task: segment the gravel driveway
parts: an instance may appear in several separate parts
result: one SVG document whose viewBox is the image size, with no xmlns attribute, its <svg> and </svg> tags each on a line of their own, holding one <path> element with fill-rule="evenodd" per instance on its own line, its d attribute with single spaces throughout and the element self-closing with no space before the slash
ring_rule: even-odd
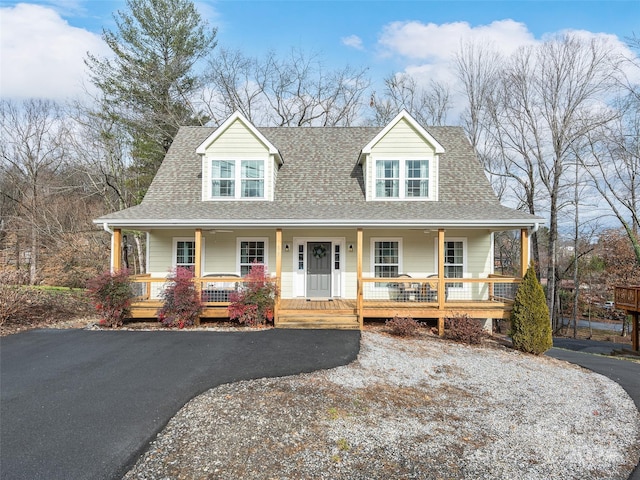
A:
<svg viewBox="0 0 640 480">
<path fill-rule="evenodd" d="M 506 349 L 466 347 L 425 335 L 417 340 L 400 340 L 381 333 L 363 332 L 359 359 L 348 366 L 292 377 L 246 381 L 216 387 L 188 403 L 169 423 L 125 479 L 249 479 L 571 479 L 626 479 L 640 457 L 640 413 L 621 387 L 605 377 L 547 357 L 534 357 Z"/>
</svg>

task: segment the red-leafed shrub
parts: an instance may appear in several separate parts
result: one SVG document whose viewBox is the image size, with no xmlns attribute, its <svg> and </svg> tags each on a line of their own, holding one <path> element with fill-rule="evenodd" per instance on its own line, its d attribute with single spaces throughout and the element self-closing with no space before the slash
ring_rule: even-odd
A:
<svg viewBox="0 0 640 480">
<path fill-rule="evenodd" d="M 179 267 L 169 276 L 167 284 L 161 296 L 164 301 L 163 306 L 158 310 L 157 315 L 162 324 L 169 327 L 177 327 L 181 328 L 194 325 L 198 320 L 202 307 L 200 296 L 193 281 L 193 273 L 189 268 Z"/>
<path fill-rule="evenodd" d="M 134 294 L 127 270 L 123 269 L 113 274 L 107 271 L 91 280 L 87 284 L 88 294 L 101 318 L 100 323 L 103 325 L 113 327 L 121 326 L 130 313 L 131 302 L 134 297 Z"/>
<path fill-rule="evenodd" d="M 410 317 L 401 317 L 396 315 L 393 319 L 385 321 L 385 324 L 389 332 L 390 333 L 397 336 L 406 337 L 413 336 L 417 335 L 420 325 L 417 321 Z"/>
<path fill-rule="evenodd" d="M 245 277 L 245 281 L 237 292 L 232 292 L 229 297 L 231 303 L 228 308 L 229 317 L 233 320 L 238 320 L 239 323 L 246 324 L 252 326 L 262 325 L 273 321 L 274 314 L 275 300 L 277 293 L 277 286 L 268 276 L 265 266 L 255 262 L 251 267 L 250 271 Z"/>
<path fill-rule="evenodd" d="M 445 328 L 444 337 L 447 339 L 466 344 L 479 344 L 487 334 L 478 321 L 470 318 L 466 314 L 450 317 L 445 319 Z"/>
</svg>

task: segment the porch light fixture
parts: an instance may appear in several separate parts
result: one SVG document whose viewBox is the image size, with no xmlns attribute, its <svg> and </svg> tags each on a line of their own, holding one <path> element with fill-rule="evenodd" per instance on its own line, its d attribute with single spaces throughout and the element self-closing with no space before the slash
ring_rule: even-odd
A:
<svg viewBox="0 0 640 480">
<path fill-rule="evenodd" d="M 354 249 L 353 246 L 353 244 L 349 244 L 348 249 L 349 252 L 352 253 Z"/>
<path fill-rule="evenodd" d="M 284 252 L 289 252 L 290 248 L 288 243 L 286 243 L 285 246 L 284 250 L 286 251 Z"/>
</svg>

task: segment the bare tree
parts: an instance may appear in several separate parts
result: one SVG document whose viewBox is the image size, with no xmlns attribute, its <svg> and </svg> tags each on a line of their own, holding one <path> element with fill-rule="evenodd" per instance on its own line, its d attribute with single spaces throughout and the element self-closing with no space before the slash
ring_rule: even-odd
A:
<svg viewBox="0 0 640 480">
<path fill-rule="evenodd" d="M 602 100 L 615 85 L 616 59 L 605 41 L 597 39 L 583 41 L 575 36 L 566 35 L 548 40 L 539 46 L 531 46 L 520 49 L 511 58 L 502 75 L 500 93 L 493 108 L 493 134 L 502 156 L 504 175 L 508 175 L 522 187 L 525 203 L 532 214 L 540 207 L 549 212 L 549 263 L 547 267 L 548 291 L 547 298 L 551 314 L 555 316 L 556 290 L 556 267 L 559 213 L 564 206 L 570 204 L 569 188 L 574 182 L 566 168 L 575 163 L 575 152 L 583 143 L 585 136 L 611 121 L 617 116 L 617 112 L 602 108 Z M 544 202 L 541 202 L 536 190 L 538 183 L 544 191 Z"/>
<path fill-rule="evenodd" d="M 292 49 L 288 57 L 281 59 L 271 52 L 263 59 L 250 58 L 240 52 L 222 49 L 210 62 L 207 76 L 208 88 L 204 90 L 203 100 L 214 123 L 219 123 L 237 109 L 250 120 L 259 125 L 288 126 L 349 126 L 358 118 L 362 103 L 362 96 L 369 86 L 366 69 L 355 69 L 349 66 L 334 70 L 325 70 L 320 57 Z"/>
<path fill-rule="evenodd" d="M 43 229 L 49 228 L 46 219 L 50 198 L 59 192 L 59 187 L 52 180 L 63 164 L 68 133 L 62 117 L 60 107 L 52 101 L 31 99 L 19 104 L 8 101 L 0 101 L 0 112 L 2 135 L 0 146 L 0 172 L 7 183 L 7 190 L 3 189 L 2 196 L 15 205 L 15 224 L 23 226 L 28 235 L 30 274 L 30 283 L 35 284 L 37 280 L 41 233 Z"/>
<path fill-rule="evenodd" d="M 487 107 L 491 105 L 496 86 L 498 85 L 503 62 L 499 53 L 488 44 L 468 42 L 462 44 L 454 60 L 455 70 L 462 85 L 467 101 L 465 110 L 462 115 L 462 122 L 469 138 L 474 148 L 479 149 L 484 129 L 488 126 L 485 118 L 489 113 Z"/>
<path fill-rule="evenodd" d="M 587 136 L 587 148 L 581 151 L 580 160 L 590 177 L 591 183 L 601 196 L 622 226 L 633 248 L 637 266 L 640 267 L 640 246 L 638 234 L 640 221 L 640 105 L 631 95 L 626 98 L 626 105 L 621 116 L 614 121 L 604 125 L 596 131 L 589 132 Z"/>
<path fill-rule="evenodd" d="M 385 88 L 380 96 L 376 97 L 375 92 L 371 95 L 370 105 L 374 110 L 374 116 L 371 123 L 378 125 L 385 125 L 397 115 L 403 109 L 409 113 L 420 123 L 424 125 L 445 125 L 448 112 L 451 108 L 450 93 L 448 86 L 440 82 L 430 80 L 426 87 L 420 86 L 415 77 L 405 73 L 390 74 L 384 81 Z"/>
</svg>

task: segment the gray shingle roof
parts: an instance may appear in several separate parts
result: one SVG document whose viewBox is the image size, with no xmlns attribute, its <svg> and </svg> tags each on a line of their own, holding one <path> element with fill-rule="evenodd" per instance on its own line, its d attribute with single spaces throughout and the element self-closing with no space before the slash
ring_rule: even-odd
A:
<svg viewBox="0 0 640 480">
<path fill-rule="evenodd" d="M 257 226 L 316 225 L 365 226 L 369 225 L 462 226 L 526 226 L 538 223 L 543 219 L 500 205 L 461 127 L 428 127 L 428 131 L 447 150 L 440 158 L 439 201 L 366 201 L 362 168 L 357 162 L 360 151 L 381 130 L 376 127 L 347 127 L 259 128 L 260 132 L 281 152 L 284 164 L 278 173 L 274 201 L 249 201 L 201 202 L 201 159 L 194 151 L 215 129 L 205 127 L 181 127 L 141 205 L 104 216 L 95 222 L 107 222 L 112 225 L 148 227 L 155 225 L 233 225 L 244 224 Z"/>
</svg>

